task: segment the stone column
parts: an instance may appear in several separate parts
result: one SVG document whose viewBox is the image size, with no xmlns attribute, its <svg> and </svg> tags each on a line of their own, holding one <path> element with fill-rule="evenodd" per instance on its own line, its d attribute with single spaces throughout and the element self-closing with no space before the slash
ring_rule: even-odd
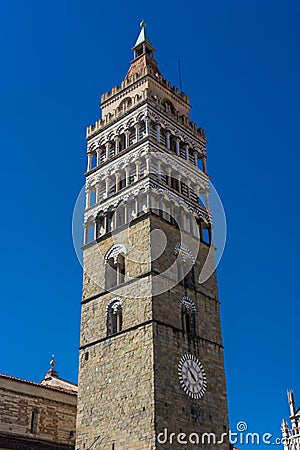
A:
<svg viewBox="0 0 300 450">
<path fill-rule="evenodd" d="M 209 199 L 209 193 L 206 189 L 204 196 L 205 196 L 205 205 L 207 210 L 210 210 Z"/>
<path fill-rule="evenodd" d="M 105 144 L 106 150 L 106 154 L 105 159 L 108 160 L 109 158 L 110 144 L 110 142 L 108 142 Z"/>
<path fill-rule="evenodd" d="M 146 162 L 146 175 L 149 175 L 150 173 L 150 154 L 148 154 L 145 156 Z"/>
<path fill-rule="evenodd" d="M 101 185 L 100 180 L 96 185 L 96 203 L 99 203 L 100 201 L 100 195 Z"/>
<path fill-rule="evenodd" d="M 204 173 L 207 173 L 206 157 L 204 154 L 202 157 L 202 161 L 203 169 Z"/>
<path fill-rule="evenodd" d="M 129 166 L 125 168 L 126 178 L 126 187 L 130 185 L 130 168 Z"/>
<path fill-rule="evenodd" d="M 86 223 L 84 226 L 84 244 L 87 244 L 88 242 L 88 227 Z"/>
<path fill-rule="evenodd" d="M 109 194 L 109 186 L 110 188 L 109 183 L 109 178 L 108 176 L 105 180 L 105 198 L 108 198 Z"/>
<path fill-rule="evenodd" d="M 174 222 L 175 222 L 176 218 L 174 216 L 174 203 L 171 199 L 170 202 L 170 211 L 171 223 Z"/>
<path fill-rule="evenodd" d="M 119 190 L 120 174 L 121 173 L 117 172 L 115 174 L 115 184 L 116 182 L 115 188 L 115 192 L 118 192 Z"/>
<path fill-rule="evenodd" d="M 120 138 L 121 137 L 117 136 L 115 138 L 115 154 L 116 156 L 119 152 L 120 148 Z"/>
<path fill-rule="evenodd" d="M 135 139 L 137 143 L 139 140 L 139 133 L 140 125 L 141 124 L 137 123 L 133 126 L 135 126 Z"/>
<path fill-rule="evenodd" d="M 170 187 L 171 185 L 171 176 L 172 170 L 169 166 L 167 169 L 167 177 L 168 175 L 167 183 Z"/>
<path fill-rule="evenodd" d="M 180 138 L 177 137 L 176 140 L 176 153 L 179 157 L 180 155 Z"/>
<path fill-rule="evenodd" d="M 120 313 L 118 312 L 116 312 L 116 326 L 117 330 L 115 331 L 120 332 L 121 330 L 121 322 Z M 121 272 L 120 274 L 120 270 L 118 267 L 117 276 L 117 285 L 121 284 L 123 280 L 122 279 Z"/>
<path fill-rule="evenodd" d="M 136 170 L 135 181 L 138 181 L 140 178 L 140 170 L 141 162 L 139 161 L 135 161 Z"/>
<path fill-rule="evenodd" d="M 98 167 L 101 161 L 101 147 L 99 147 L 96 149 L 97 157 L 97 165 Z"/>
<path fill-rule="evenodd" d="M 151 121 L 149 117 L 146 117 L 145 120 L 146 136 L 150 136 L 150 127 Z"/>
<path fill-rule="evenodd" d="M 86 189 L 86 206 L 84 207 L 89 208 L 90 206 L 90 190 L 88 189 Z"/>
<path fill-rule="evenodd" d="M 147 211 L 150 211 L 151 209 L 151 189 L 149 189 L 146 194 L 146 207 Z"/>
<path fill-rule="evenodd" d="M 125 132 L 125 149 L 129 147 L 130 143 L 130 132 L 131 131 L 127 130 Z"/>
<path fill-rule="evenodd" d="M 157 174 L 158 180 L 161 180 L 161 163 L 159 160 L 157 163 Z"/>
<path fill-rule="evenodd" d="M 194 163 L 197 168 L 198 166 L 198 156 L 197 151 L 194 151 L 193 153 L 194 159 Z"/>
<path fill-rule="evenodd" d="M 138 216 L 139 208 L 139 195 L 137 194 L 135 198 L 135 213 L 136 217 Z"/>
<path fill-rule="evenodd" d="M 92 161 L 93 155 L 90 153 L 88 153 L 88 160 L 87 171 L 90 171 L 92 168 Z"/>
<path fill-rule="evenodd" d="M 161 127 L 159 123 L 157 124 L 156 125 L 156 138 L 157 142 L 161 143 L 160 142 L 160 129 Z"/>
<path fill-rule="evenodd" d="M 166 131 L 166 146 L 169 150 L 170 148 L 170 138 L 171 134 L 170 131 Z"/>
<path fill-rule="evenodd" d="M 181 188 L 181 184 L 182 176 L 179 174 L 177 174 L 178 186 L 178 190 L 181 194 L 182 189 Z"/>
</svg>

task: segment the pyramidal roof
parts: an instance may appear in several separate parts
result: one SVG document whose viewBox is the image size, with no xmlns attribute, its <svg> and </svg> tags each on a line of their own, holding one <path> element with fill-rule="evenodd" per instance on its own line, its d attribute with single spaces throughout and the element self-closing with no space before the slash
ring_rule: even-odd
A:
<svg viewBox="0 0 300 450">
<path fill-rule="evenodd" d="M 140 22 L 141 29 L 139 35 L 133 48 L 135 48 L 144 42 L 146 42 L 152 46 L 152 44 L 148 35 L 146 31 L 146 24 L 144 20 L 142 20 L 141 24 Z"/>
</svg>

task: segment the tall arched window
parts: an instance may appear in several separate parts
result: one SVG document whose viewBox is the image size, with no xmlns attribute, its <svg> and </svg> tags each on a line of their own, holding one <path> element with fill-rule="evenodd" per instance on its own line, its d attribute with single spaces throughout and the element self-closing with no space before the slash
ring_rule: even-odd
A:
<svg viewBox="0 0 300 450">
<path fill-rule="evenodd" d="M 189 296 L 184 296 L 180 301 L 181 314 L 182 328 L 183 332 L 193 334 L 195 334 L 195 318 L 196 308 L 194 303 Z"/>
<path fill-rule="evenodd" d="M 107 336 L 109 336 L 119 332 L 122 330 L 122 302 L 121 298 L 117 297 L 111 301 L 107 307 Z"/>
<path fill-rule="evenodd" d="M 174 249 L 173 253 L 177 256 L 178 255 L 177 261 L 178 275 L 178 282 L 183 283 L 186 288 L 191 289 L 195 289 L 195 278 L 194 271 L 195 259 L 190 249 L 184 244 L 177 244 Z"/>
<path fill-rule="evenodd" d="M 109 290 L 125 282 L 125 261 L 126 249 L 121 245 L 114 245 L 107 254 L 105 258 L 105 280 L 106 290 Z"/>
<path fill-rule="evenodd" d="M 184 287 L 188 289 L 194 289 L 195 287 L 195 281 L 194 266 L 190 258 L 187 258 L 184 263 L 184 271 L 185 275 L 183 281 Z"/>
</svg>

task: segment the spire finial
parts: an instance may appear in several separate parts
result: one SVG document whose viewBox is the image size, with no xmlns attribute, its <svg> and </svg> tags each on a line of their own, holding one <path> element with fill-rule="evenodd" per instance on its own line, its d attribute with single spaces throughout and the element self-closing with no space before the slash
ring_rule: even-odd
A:
<svg viewBox="0 0 300 450">
<path fill-rule="evenodd" d="M 134 49 L 135 49 L 140 46 L 144 46 L 142 45 L 147 46 L 143 48 L 142 49 L 142 53 L 145 53 L 145 48 L 147 47 L 149 50 L 153 52 L 154 52 L 154 49 L 148 36 L 146 30 L 146 23 L 144 19 L 142 19 L 142 20 L 140 23 L 140 27 L 141 27 L 139 35 L 133 48 Z"/>
<path fill-rule="evenodd" d="M 52 354 L 52 358 L 50 362 L 50 365 L 52 369 L 53 369 L 56 364 L 56 362 L 54 358 L 55 356 L 56 355 Z"/>
<path fill-rule="evenodd" d="M 55 368 L 56 362 L 54 358 L 55 356 L 56 355 L 52 354 L 52 359 L 50 361 L 50 367 L 45 376 L 45 380 L 46 379 L 50 377 L 54 377 L 58 378 L 58 373 Z"/>
</svg>

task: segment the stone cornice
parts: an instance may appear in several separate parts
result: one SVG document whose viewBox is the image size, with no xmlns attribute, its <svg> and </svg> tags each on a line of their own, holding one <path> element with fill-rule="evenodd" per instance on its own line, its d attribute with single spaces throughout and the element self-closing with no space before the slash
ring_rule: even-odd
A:
<svg viewBox="0 0 300 450">
<path fill-rule="evenodd" d="M 211 222 L 212 220 L 211 213 L 204 208 L 189 199 L 184 197 L 176 191 L 149 176 L 145 176 L 138 181 L 114 194 L 100 203 L 98 203 L 85 210 L 84 215 L 84 224 L 88 223 L 92 218 L 96 218 L 97 214 L 101 211 L 105 212 L 111 209 L 117 208 L 120 204 L 125 203 L 133 199 L 142 192 L 146 193 L 150 192 L 154 194 L 163 194 L 166 200 L 172 200 L 189 211 L 195 213 L 206 221 Z"/>
<path fill-rule="evenodd" d="M 167 327 L 173 329 L 174 332 L 179 332 L 185 334 L 182 330 L 170 324 L 165 323 L 155 319 L 151 319 L 131 327 L 109 336 L 107 336 L 83 345 L 79 347 L 79 350 L 84 350 L 90 347 L 112 339 L 116 339 L 120 336 L 124 335 L 125 333 L 129 333 L 143 327 L 147 327 L 151 325 L 155 325 Z M 189 335 L 200 342 L 205 342 L 215 346 L 222 350 L 224 348 L 222 343 L 213 341 L 202 337 L 198 335 Z"/>
<path fill-rule="evenodd" d="M 133 163 L 142 157 L 149 155 L 160 160 L 164 164 L 168 164 L 170 168 L 177 170 L 183 176 L 194 183 L 198 183 L 205 189 L 209 189 L 209 180 L 208 176 L 193 164 L 180 157 L 170 150 L 166 149 L 153 138 L 146 137 L 132 146 L 130 150 L 126 149 L 119 153 L 109 160 L 103 163 L 86 174 L 86 187 L 90 187 L 110 176 L 118 171 L 126 168 L 129 164 Z"/>
</svg>

